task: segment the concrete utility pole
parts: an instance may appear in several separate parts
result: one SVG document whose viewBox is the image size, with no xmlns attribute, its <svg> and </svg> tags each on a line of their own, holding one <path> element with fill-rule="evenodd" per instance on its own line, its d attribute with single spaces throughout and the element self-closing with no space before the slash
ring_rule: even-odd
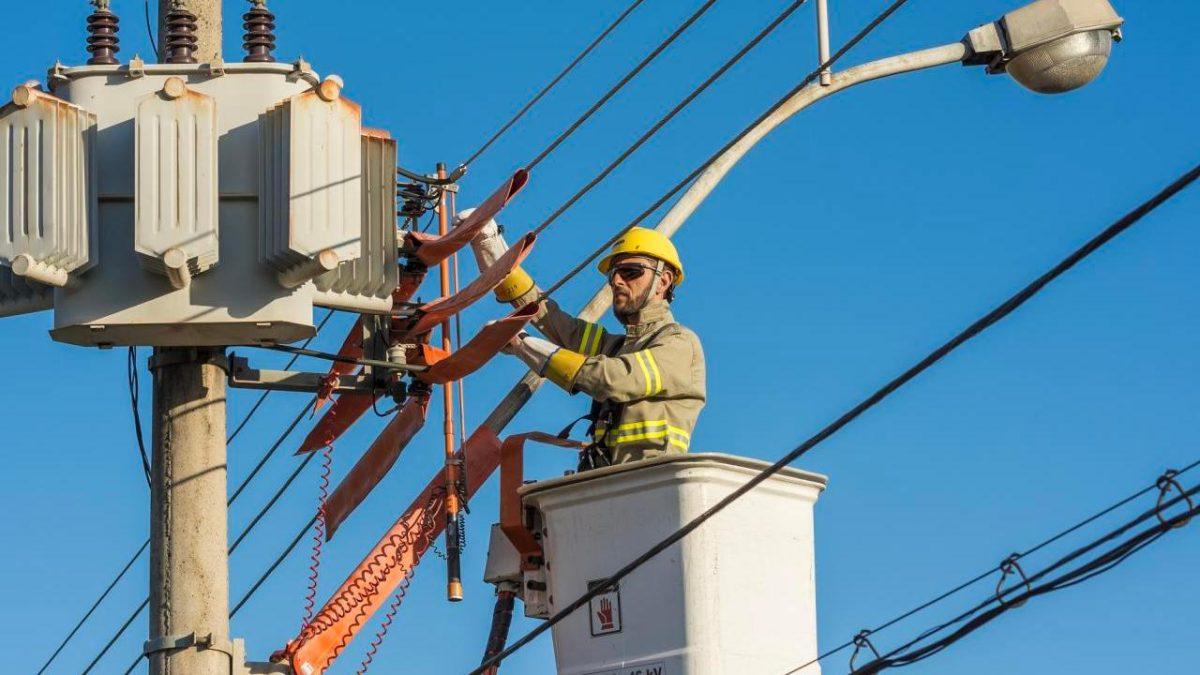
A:
<svg viewBox="0 0 1200 675">
<path fill-rule="evenodd" d="M 229 639 L 229 624 L 226 483 L 226 377 L 223 348 L 158 348 L 152 360 L 154 399 L 151 529 L 151 587 L 149 660 L 151 675 L 230 675 L 234 651 Z"/>
<path fill-rule="evenodd" d="M 168 348 L 157 348 L 152 359 L 154 409 L 151 526 L 151 596 L 148 653 L 151 675 L 229 675 L 242 667 L 229 639 L 229 575 L 227 549 L 226 377 L 223 348 Z M 198 17 L 196 59 L 203 63 L 221 57 L 221 0 L 159 0 L 159 61 L 166 60 L 167 16 L 171 9 L 184 8 Z"/>
<path fill-rule="evenodd" d="M 158 55 L 160 62 L 165 59 L 166 40 L 167 32 L 166 19 L 170 10 L 176 7 L 186 9 L 197 17 L 198 30 L 197 31 L 198 43 L 194 55 L 201 64 L 211 62 L 222 57 L 222 16 L 220 0 L 158 0 Z"/>
</svg>

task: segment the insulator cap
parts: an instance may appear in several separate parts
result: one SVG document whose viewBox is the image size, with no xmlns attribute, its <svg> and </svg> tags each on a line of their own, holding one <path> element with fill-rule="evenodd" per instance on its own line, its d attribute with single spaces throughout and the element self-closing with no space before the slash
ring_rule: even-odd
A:
<svg viewBox="0 0 1200 675">
<path fill-rule="evenodd" d="M 197 29 L 198 31 L 197 17 L 189 11 L 183 8 L 177 7 L 169 11 L 166 18 L 167 38 L 165 49 L 166 55 L 165 63 L 178 64 L 196 64 L 197 60 L 194 55 L 198 42 Z"/>
<path fill-rule="evenodd" d="M 250 0 L 252 7 L 247 13 L 243 15 L 245 33 L 243 45 L 246 53 L 244 62 L 275 62 L 272 52 L 276 48 L 275 24 L 275 16 L 267 9 L 265 0 Z"/>
<path fill-rule="evenodd" d="M 119 17 L 107 8 L 107 3 L 97 4 L 97 8 L 87 19 L 87 30 L 90 35 L 87 39 L 87 51 L 92 55 L 87 61 L 87 65 L 114 65 L 119 63 L 115 56 L 119 49 Z"/>
</svg>

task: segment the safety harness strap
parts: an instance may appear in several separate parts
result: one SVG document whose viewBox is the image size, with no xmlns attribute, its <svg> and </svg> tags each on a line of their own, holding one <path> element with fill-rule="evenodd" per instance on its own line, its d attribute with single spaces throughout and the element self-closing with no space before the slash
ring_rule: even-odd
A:
<svg viewBox="0 0 1200 675">
<path fill-rule="evenodd" d="M 578 471 L 584 471 L 612 465 L 613 461 L 612 449 L 607 443 L 608 432 L 616 428 L 621 422 L 627 404 L 593 399 L 588 413 L 570 423 L 560 434 L 560 438 L 567 438 L 575 424 L 584 419 L 589 420 L 587 435 L 590 441 L 580 453 Z M 611 357 L 617 356 L 629 340 L 627 334 L 620 342 L 615 344 L 605 355 Z M 645 340 L 644 344 L 650 344 L 668 329 L 677 324 L 669 323 L 653 333 Z M 605 434 L 599 439 L 595 438 L 596 429 L 602 420 L 605 424 Z"/>
</svg>

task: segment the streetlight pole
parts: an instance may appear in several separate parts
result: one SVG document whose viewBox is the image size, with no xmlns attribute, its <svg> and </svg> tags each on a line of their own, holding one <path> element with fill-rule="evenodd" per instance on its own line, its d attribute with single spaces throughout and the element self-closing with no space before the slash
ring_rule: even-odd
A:
<svg viewBox="0 0 1200 675">
<path fill-rule="evenodd" d="M 229 584 L 227 544 L 226 388 L 227 366 L 223 348 L 159 347 L 149 362 L 153 375 L 153 431 L 149 640 L 145 646 L 151 675 L 229 675 L 243 666 L 229 636 Z M 196 16 L 196 59 L 208 63 L 221 56 L 221 0 L 159 0 L 159 62 L 167 60 L 167 18 L 172 10 L 185 9 Z"/>
<path fill-rule="evenodd" d="M 968 53 L 968 47 L 959 41 L 951 44 L 882 59 L 857 66 L 832 74 L 827 84 L 812 84 L 796 92 L 729 147 L 703 171 L 657 225 L 656 229 L 668 236 L 673 235 L 685 221 L 707 197 L 730 170 L 760 141 L 778 126 L 817 101 L 856 85 L 894 75 L 911 72 L 962 61 Z"/>
</svg>

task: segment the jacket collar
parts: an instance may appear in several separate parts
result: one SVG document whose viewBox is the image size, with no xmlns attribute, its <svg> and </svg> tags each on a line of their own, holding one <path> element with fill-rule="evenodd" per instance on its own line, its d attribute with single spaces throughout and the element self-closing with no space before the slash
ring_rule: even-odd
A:
<svg viewBox="0 0 1200 675">
<path fill-rule="evenodd" d="M 627 335 L 631 337 L 640 337 L 671 323 L 676 323 L 666 300 L 651 300 L 640 312 L 636 322 L 625 326 Z"/>
</svg>

